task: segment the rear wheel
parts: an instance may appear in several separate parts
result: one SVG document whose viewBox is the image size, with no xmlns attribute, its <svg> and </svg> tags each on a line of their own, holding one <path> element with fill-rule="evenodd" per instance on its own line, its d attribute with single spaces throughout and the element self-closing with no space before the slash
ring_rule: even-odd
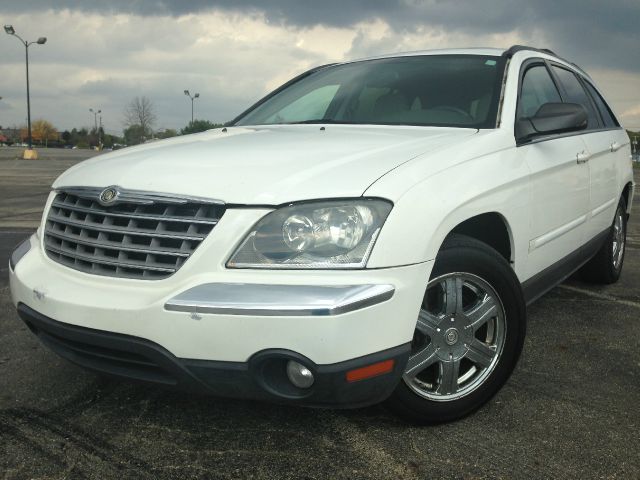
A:
<svg viewBox="0 0 640 480">
<path fill-rule="evenodd" d="M 625 200 L 621 199 L 616 210 L 614 218 L 605 242 L 596 255 L 588 262 L 584 265 L 580 271 L 580 276 L 585 280 L 592 283 L 609 284 L 617 282 L 621 274 L 625 251 L 627 226 L 627 217 Z"/>
<path fill-rule="evenodd" d="M 525 334 L 526 312 L 520 284 L 511 267 L 497 252 L 486 245 L 468 237 L 453 236 L 443 247 L 437 258 L 421 307 L 412 343 L 412 350 L 402 380 L 388 401 L 390 408 L 400 415 L 416 423 L 438 423 L 458 419 L 474 411 L 490 399 L 508 379 L 519 357 Z"/>
</svg>

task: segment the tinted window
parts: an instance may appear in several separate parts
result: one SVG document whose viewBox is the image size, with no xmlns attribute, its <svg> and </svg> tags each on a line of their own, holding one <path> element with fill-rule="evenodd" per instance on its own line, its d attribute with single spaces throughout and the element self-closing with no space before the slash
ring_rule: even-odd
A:
<svg viewBox="0 0 640 480">
<path fill-rule="evenodd" d="M 235 125 L 252 125 L 292 123 L 404 124 L 477 128 L 495 128 L 505 60 L 500 57 L 473 55 L 432 55 L 397 57 L 350 63 L 323 68 L 293 83 L 238 119 Z"/>
<path fill-rule="evenodd" d="M 590 101 L 585 91 L 575 74 L 563 68 L 558 67 L 554 65 L 553 69 L 566 93 L 565 102 L 580 104 L 584 106 L 588 113 L 588 124 L 587 128 L 591 129 L 600 127 L 599 125 L 596 114 Z"/>
<path fill-rule="evenodd" d="M 619 127 L 619 124 L 613 115 L 610 109 L 604 100 L 591 84 L 586 81 L 584 83 L 592 98 L 595 102 L 605 126 L 607 128 Z"/>
<path fill-rule="evenodd" d="M 522 81 L 521 92 L 518 107 L 518 118 L 534 116 L 538 110 L 543 104 L 551 102 L 557 103 L 562 101 L 553 81 L 544 65 L 536 65 L 526 70 Z"/>
</svg>

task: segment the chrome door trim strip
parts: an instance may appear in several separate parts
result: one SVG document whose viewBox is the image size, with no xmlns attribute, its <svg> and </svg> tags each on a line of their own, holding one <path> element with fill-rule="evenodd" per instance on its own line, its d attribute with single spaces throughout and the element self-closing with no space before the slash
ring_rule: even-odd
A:
<svg viewBox="0 0 640 480">
<path fill-rule="evenodd" d="M 284 285 L 225 283 L 208 283 L 193 287 L 168 300 L 164 306 L 165 310 L 179 312 L 255 316 L 327 316 L 338 315 L 372 306 L 390 299 L 394 295 L 395 286 L 386 284 L 320 286 L 306 285 Z"/>
<path fill-rule="evenodd" d="M 594 209 L 591 213 L 591 217 L 594 217 L 603 212 L 607 209 L 614 204 L 615 204 L 616 200 L 617 199 L 613 198 L 601 205 Z"/>
<path fill-rule="evenodd" d="M 529 253 L 536 249 L 550 242 L 576 228 L 587 220 L 587 215 L 583 215 L 561 226 L 534 239 L 529 242 Z"/>
</svg>

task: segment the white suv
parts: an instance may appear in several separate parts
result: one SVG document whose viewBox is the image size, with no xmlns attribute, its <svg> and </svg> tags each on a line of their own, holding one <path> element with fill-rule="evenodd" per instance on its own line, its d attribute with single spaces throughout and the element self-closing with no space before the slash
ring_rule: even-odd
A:
<svg viewBox="0 0 640 480">
<path fill-rule="evenodd" d="M 220 395 L 319 406 L 356 407 L 386 400 L 397 413 L 420 423 L 447 421 L 464 416 L 481 406 L 504 384 L 518 360 L 525 334 L 526 306 L 580 267 L 586 279 L 604 284 L 617 281 L 623 265 L 626 225 L 634 189 L 628 137 L 587 74 L 549 51 L 517 46 L 507 50 L 487 49 L 442 50 L 393 55 L 320 67 L 294 78 L 222 128 L 114 152 L 76 165 L 55 180 L 39 230 L 13 253 L 10 263 L 11 293 L 20 316 L 43 343 L 68 360 L 100 372 Z"/>
</svg>

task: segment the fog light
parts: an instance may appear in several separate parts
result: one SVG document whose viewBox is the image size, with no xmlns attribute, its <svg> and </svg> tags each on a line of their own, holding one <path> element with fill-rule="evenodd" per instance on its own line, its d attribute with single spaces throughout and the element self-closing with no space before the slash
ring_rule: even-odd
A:
<svg viewBox="0 0 640 480">
<path fill-rule="evenodd" d="M 308 388 L 312 386 L 314 382 L 314 378 L 312 372 L 308 368 L 301 364 L 290 359 L 287 363 L 286 369 L 287 375 L 292 384 L 299 388 Z"/>
</svg>

